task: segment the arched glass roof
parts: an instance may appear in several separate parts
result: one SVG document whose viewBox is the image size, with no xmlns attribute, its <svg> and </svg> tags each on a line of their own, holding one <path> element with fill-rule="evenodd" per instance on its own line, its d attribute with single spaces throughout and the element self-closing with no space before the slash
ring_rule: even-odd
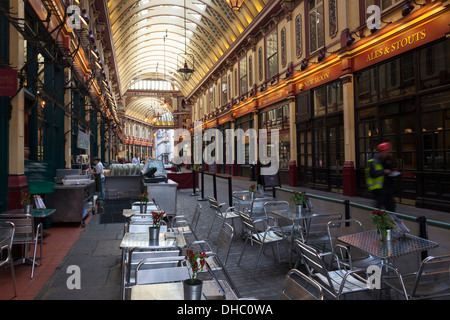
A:
<svg viewBox="0 0 450 320">
<path fill-rule="evenodd" d="M 137 81 L 148 80 L 164 80 L 170 82 L 175 88 L 179 88 L 184 96 L 188 95 L 227 51 L 233 43 L 270 0 L 246 0 L 239 11 L 232 11 L 225 0 L 109 0 L 108 5 L 112 34 L 121 86 L 124 93 L 135 85 Z M 195 62 L 194 71 L 189 81 L 184 81 L 178 71 L 183 65 L 184 60 L 179 58 L 185 53 L 192 55 Z M 145 103 L 145 97 L 138 99 Z M 140 113 L 146 108 L 138 108 Z M 139 118 L 143 118 L 146 113 L 142 113 Z"/>
</svg>

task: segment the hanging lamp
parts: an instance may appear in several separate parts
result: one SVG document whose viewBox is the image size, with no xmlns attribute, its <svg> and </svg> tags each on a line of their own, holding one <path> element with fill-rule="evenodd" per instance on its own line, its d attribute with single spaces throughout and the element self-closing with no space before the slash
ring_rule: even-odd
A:
<svg viewBox="0 0 450 320">
<path fill-rule="evenodd" d="M 184 81 L 189 81 L 191 77 L 195 70 L 194 69 L 195 60 L 193 55 L 187 53 L 187 41 L 186 10 L 186 0 L 184 0 L 184 17 L 185 39 L 185 48 L 184 55 L 182 54 L 177 56 L 177 65 L 182 67 L 178 69 L 178 71 Z M 189 66 L 188 62 L 192 64 L 192 68 L 189 68 Z"/>
</svg>

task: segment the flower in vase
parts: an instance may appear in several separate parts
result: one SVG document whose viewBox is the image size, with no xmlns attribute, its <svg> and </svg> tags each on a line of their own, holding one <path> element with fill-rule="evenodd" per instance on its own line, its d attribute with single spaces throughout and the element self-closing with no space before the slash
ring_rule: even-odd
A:
<svg viewBox="0 0 450 320">
<path fill-rule="evenodd" d="M 149 192 L 144 192 L 146 193 L 140 193 L 138 199 L 139 197 L 139 201 L 145 203 L 149 202 L 148 193 Z"/>
<path fill-rule="evenodd" d="M 161 226 L 161 222 L 165 214 L 165 211 L 152 211 L 153 225 L 155 227 L 159 228 Z"/>
<path fill-rule="evenodd" d="M 389 214 L 382 210 L 377 209 L 372 212 L 371 219 L 377 230 L 377 233 L 383 238 L 385 238 L 387 234 L 387 230 L 390 229 L 396 229 L 396 225 L 394 221 L 392 219 Z"/>
<path fill-rule="evenodd" d="M 249 187 L 249 192 L 251 193 L 256 192 L 256 186 L 257 185 L 253 184 Z"/>
<path fill-rule="evenodd" d="M 294 202 L 294 204 L 298 205 L 302 205 L 306 203 L 306 193 L 304 192 L 295 192 L 290 199 L 290 200 Z"/>
<path fill-rule="evenodd" d="M 206 264 L 206 260 L 205 260 L 207 257 L 205 252 L 200 252 L 196 254 L 191 250 L 187 250 L 186 253 L 185 258 L 188 264 L 188 268 L 190 283 L 194 285 L 196 278 L 197 280 L 198 275 L 204 268 Z"/>
</svg>

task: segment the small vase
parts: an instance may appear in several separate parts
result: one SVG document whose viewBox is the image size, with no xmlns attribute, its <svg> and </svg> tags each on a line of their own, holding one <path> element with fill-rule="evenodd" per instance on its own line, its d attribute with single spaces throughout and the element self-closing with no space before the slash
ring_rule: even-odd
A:
<svg viewBox="0 0 450 320">
<path fill-rule="evenodd" d="M 379 228 L 378 227 L 377 232 L 380 236 L 380 241 L 385 241 L 387 236 L 387 230 L 383 228 Z"/>
<path fill-rule="evenodd" d="M 196 279 L 192 285 L 189 279 L 183 281 L 184 300 L 201 300 L 202 288 L 203 283 L 202 280 Z"/>
<path fill-rule="evenodd" d="M 24 205 L 24 213 L 27 214 L 32 214 L 33 206 L 34 205 Z"/>
<path fill-rule="evenodd" d="M 301 205 L 296 204 L 295 207 L 296 212 L 297 214 L 301 214 L 302 213 L 302 209 L 303 205 L 299 204 Z"/>
<path fill-rule="evenodd" d="M 250 200 L 253 201 L 254 199 L 254 192 L 250 192 Z"/>
<path fill-rule="evenodd" d="M 149 240 L 157 240 L 159 239 L 160 227 L 155 227 L 151 226 L 153 227 L 149 227 Z"/>
</svg>

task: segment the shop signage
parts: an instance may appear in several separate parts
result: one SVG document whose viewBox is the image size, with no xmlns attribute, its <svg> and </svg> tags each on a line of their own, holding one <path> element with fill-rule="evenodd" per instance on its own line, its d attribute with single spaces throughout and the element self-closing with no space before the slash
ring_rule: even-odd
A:
<svg viewBox="0 0 450 320">
<path fill-rule="evenodd" d="M 253 111 L 254 109 L 255 103 L 251 103 L 249 104 L 248 104 L 235 110 L 235 118 L 238 118 L 247 114 Z"/>
<path fill-rule="evenodd" d="M 371 51 L 367 56 L 366 62 L 370 62 L 374 60 L 377 60 L 384 56 L 388 56 L 394 54 L 402 49 L 413 46 L 415 47 L 420 44 L 417 43 L 422 42 L 426 39 L 427 35 L 426 29 L 419 31 L 395 41 L 380 48 L 375 50 Z"/>
<path fill-rule="evenodd" d="M 219 125 L 223 124 L 227 122 L 231 121 L 232 117 L 230 116 L 232 115 L 230 111 L 228 114 L 224 116 L 219 118 Z"/>
<path fill-rule="evenodd" d="M 295 95 L 303 91 L 308 90 L 336 79 L 341 75 L 341 71 L 342 67 L 340 62 L 324 70 L 316 73 L 315 73 L 310 76 L 303 79 L 296 84 L 295 91 Z"/>
<path fill-rule="evenodd" d="M 17 70 L 9 69 L 0 69 L 0 96 L 14 96 L 17 92 Z"/>
<path fill-rule="evenodd" d="M 90 145 L 90 139 L 89 135 L 79 130 L 78 133 L 77 144 L 77 148 L 81 149 L 88 150 Z"/>
<path fill-rule="evenodd" d="M 405 28 L 400 25 L 395 29 L 389 31 L 394 35 L 388 37 L 382 42 L 376 42 L 383 34 L 383 30 L 372 35 L 374 42 L 368 49 L 355 56 L 354 60 L 353 69 L 355 71 L 363 69 L 380 62 L 391 58 L 419 47 L 443 37 L 450 32 L 450 26 L 448 22 L 448 10 L 444 10 L 438 14 L 424 17 L 421 15 L 412 22 L 415 27 Z"/>
<path fill-rule="evenodd" d="M 259 105 L 259 108 L 261 108 L 272 105 L 272 104 L 280 101 L 285 99 L 287 96 L 287 91 L 285 90 L 279 90 L 271 94 L 265 98 L 261 99 L 261 101 Z"/>
</svg>

